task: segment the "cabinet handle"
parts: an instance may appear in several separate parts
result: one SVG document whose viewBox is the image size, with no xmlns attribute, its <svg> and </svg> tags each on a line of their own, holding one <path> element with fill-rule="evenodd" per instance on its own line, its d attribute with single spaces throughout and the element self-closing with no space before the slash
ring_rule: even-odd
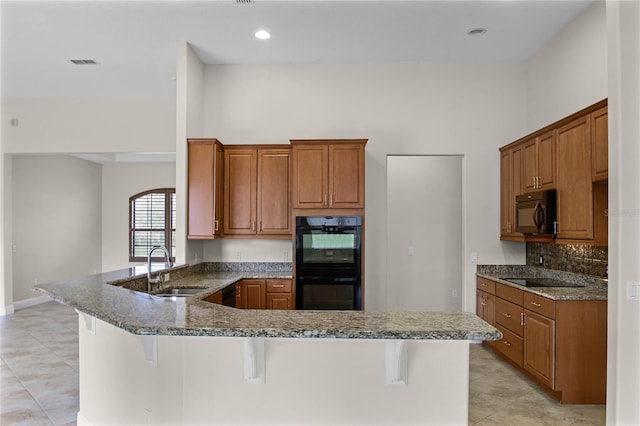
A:
<svg viewBox="0 0 640 426">
<path fill-rule="evenodd" d="M 262 232 L 262 223 L 260 220 L 259 225 L 259 231 Z"/>
<path fill-rule="evenodd" d="M 559 227 L 559 222 L 555 221 L 554 220 L 553 229 L 553 233 L 556 234 L 558 233 Z"/>
<path fill-rule="evenodd" d="M 483 282 L 481 282 L 481 286 L 484 287 L 488 286 Z"/>
<path fill-rule="evenodd" d="M 503 313 L 503 317 L 504 316 L 507 318 L 511 318 L 511 314 L 507 313 Z"/>
<path fill-rule="evenodd" d="M 524 326 L 525 324 L 524 325 L 525 314 L 523 313 L 521 313 L 521 324 L 519 325 Z"/>
<path fill-rule="evenodd" d="M 219 220 L 214 220 L 214 231 L 219 231 Z"/>
<path fill-rule="evenodd" d="M 253 231 L 257 230 L 254 228 L 256 227 L 256 223 L 257 222 L 253 221 L 251 223 L 251 230 Z"/>
<path fill-rule="evenodd" d="M 323 195 L 323 205 L 325 205 L 326 207 L 327 203 L 327 195 L 325 192 Z"/>
<path fill-rule="evenodd" d="M 503 343 L 505 346 L 510 347 L 511 345 L 511 343 L 505 340 L 504 339 Z"/>
<path fill-rule="evenodd" d="M 271 286 L 274 288 L 284 288 L 284 285 L 280 284 L 275 284 Z"/>
<path fill-rule="evenodd" d="M 542 306 L 541 305 L 540 303 L 535 302 L 531 302 L 531 305 L 538 307 Z"/>
<path fill-rule="evenodd" d="M 333 195 L 331 194 L 329 194 L 329 205 L 332 206 L 333 204 Z"/>
</svg>

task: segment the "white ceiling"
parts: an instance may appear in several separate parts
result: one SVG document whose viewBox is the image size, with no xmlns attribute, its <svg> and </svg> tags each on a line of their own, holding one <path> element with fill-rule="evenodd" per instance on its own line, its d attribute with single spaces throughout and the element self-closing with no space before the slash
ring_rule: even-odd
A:
<svg viewBox="0 0 640 426">
<path fill-rule="evenodd" d="M 170 94 L 174 92 L 177 42 L 189 41 L 206 64 L 392 62 L 525 62 L 590 4 L 592 0 L 399 1 L 315 1 L 309 0 L 287 1 L 257 0 L 253 3 L 241 4 L 245 0 L 189 1 L 5 1 L 1 3 L 2 64 L 1 89 L 3 97 Z M 260 27 L 271 31 L 272 39 L 265 41 L 254 39 L 253 34 Z M 95 59 L 100 65 L 72 65 L 70 59 Z M 467 32 L 477 27 L 487 28 L 486 35 L 468 37 Z"/>
</svg>

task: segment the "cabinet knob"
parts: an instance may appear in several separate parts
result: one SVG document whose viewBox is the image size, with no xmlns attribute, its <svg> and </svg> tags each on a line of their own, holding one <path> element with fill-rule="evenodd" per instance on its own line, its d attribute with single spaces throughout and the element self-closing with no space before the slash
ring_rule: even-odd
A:
<svg viewBox="0 0 640 426">
<path fill-rule="evenodd" d="M 510 347 L 511 345 L 511 343 L 505 340 L 504 339 L 503 343 L 505 346 Z"/>
<path fill-rule="evenodd" d="M 507 313 L 503 313 L 503 317 L 504 316 L 507 318 L 511 318 L 511 314 Z"/>
</svg>

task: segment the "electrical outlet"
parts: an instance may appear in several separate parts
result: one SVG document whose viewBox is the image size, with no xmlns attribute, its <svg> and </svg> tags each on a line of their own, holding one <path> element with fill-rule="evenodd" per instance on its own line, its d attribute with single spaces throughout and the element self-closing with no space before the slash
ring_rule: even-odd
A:
<svg viewBox="0 0 640 426">
<path fill-rule="evenodd" d="M 415 251 L 413 247 L 409 247 L 408 250 L 408 254 L 409 256 L 413 256 L 415 255 Z"/>
<path fill-rule="evenodd" d="M 540 254 L 539 257 L 539 265 L 544 265 L 544 258 L 542 254 Z"/>
<path fill-rule="evenodd" d="M 451 297 L 453 298 L 457 298 L 458 296 L 458 290 L 456 289 L 452 289 L 451 292 Z"/>
<path fill-rule="evenodd" d="M 165 273 L 163 278 L 163 282 L 169 282 L 170 280 L 170 273 Z"/>
</svg>

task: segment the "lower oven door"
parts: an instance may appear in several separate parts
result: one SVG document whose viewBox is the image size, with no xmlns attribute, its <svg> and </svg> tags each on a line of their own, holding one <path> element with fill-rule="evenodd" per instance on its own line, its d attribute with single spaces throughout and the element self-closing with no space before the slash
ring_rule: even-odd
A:
<svg viewBox="0 0 640 426">
<path fill-rule="evenodd" d="M 297 308 L 305 310 L 361 310 L 361 290 L 360 279 L 356 277 L 329 278 L 325 277 L 296 277 Z"/>
</svg>

